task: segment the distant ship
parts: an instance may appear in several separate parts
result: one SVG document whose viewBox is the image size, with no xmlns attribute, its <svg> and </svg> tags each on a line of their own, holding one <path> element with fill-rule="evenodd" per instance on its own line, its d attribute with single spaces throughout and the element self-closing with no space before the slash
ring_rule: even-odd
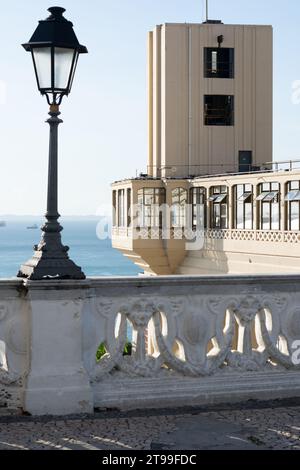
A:
<svg viewBox="0 0 300 470">
<path fill-rule="evenodd" d="M 0 221 L 0 228 L 6 227 L 6 222 L 4 221 Z"/>
<path fill-rule="evenodd" d="M 30 226 L 27 226 L 27 229 L 31 230 L 36 229 L 38 229 L 38 225 L 36 224 L 34 224 Z"/>
</svg>

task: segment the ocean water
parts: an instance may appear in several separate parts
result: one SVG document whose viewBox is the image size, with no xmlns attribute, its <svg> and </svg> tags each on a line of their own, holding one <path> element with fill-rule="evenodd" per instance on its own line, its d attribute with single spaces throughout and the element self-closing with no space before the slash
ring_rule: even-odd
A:
<svg viewBox="0 0 300 470">
<path fill-rule="evenodd" d="M 141 270 L 119 252 L 111 247 L 111 239 L 103 240 L 99 240 L 96 234 L 97 220 L 65 220 L 62 218 L 61 223 L 64 228 L 62 235 L 63 244 L 68 245 L 70 249 L 69 255 L 72 260 L 81 267 L 87 276 L 134 276 L 139 274 Z M 36 223 L 40 227 L 43 219 L 31 218 L 32 219 L 10 220 L 6 220 L 7 226 L 0 228 L 0 277 L 15 277 L 21 264 L 26 261 L 32 256 L 33 250 L 33 245 L 38 244 L 42 233 L 39 229 L 31 230 L 26 228 Z"/>
</svg>

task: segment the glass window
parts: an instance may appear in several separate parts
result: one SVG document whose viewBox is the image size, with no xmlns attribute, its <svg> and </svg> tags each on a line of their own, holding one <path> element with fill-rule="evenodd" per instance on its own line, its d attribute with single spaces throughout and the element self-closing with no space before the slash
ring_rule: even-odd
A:
<svg viewBox="0 0 300 470">
<path fill-rule="evenodd" d="M 118 226 L 120 227 L 124 227 L 125 225 L 125 207 L 124 200 L 125 190 L 123 189 L 119 190 L 118 191 Z"/>
<path fill-rule="evenodd" d="M 127 190 L 127 227 L 130 227 L 131 225 L 132 216 L 131 215 L 131 190 L 129 187 Z"/>
<path fill-rule="evenodd" d="M 300 181 L 292 181 L 287 183 L 287 189 L 286 187 L 287 192 L 285 200 L 287 207 L 287 229 L 293 231 L 300 231 Z"/>
<path fill-rule="evenodd" d="M 234 96 L 224 95 L 204 95 L 204 119 L 205 125 L 210 126 L 234 126 Z"/>
<path fill-rule="evenodd" d="M 264 183 L 260 186 L 262 187 L 262 192 L 269 192 L 271 190 L 271 186 L 270 183 Z"/>
<path fill-rule="evenodd" d="M 300 199 L 300 191 L 298 190 L 293 190 L 289 191 L 285 198 L 285 201 L 299 201 Z"/>
<path fill-rule="evenodd" d="M 213 50 L 211 54 L 211 62 L 212 60 L 211 67 L 211 73 L 215 75 L 218 73 L 218 52 L 214 50 Z"/>
<path fill-rule="evenodd" d="M 117 191 L 113 190 L 112 195 L 113 213 L 112 220 L 114 228 L 117 224 Z"/>
<path fill-rule="evenodd" d="M 289 215 L 289 230 L 292 230 L 299 231 L 299 203 L 297 202 L 292 202 L 291 204 L 290 202 Z"/>
<path fill-rule="evenodd" d="M 272 204 L 272 212 L 271 225 L 271 229 L 274 230 L 279 230 L 280 228 L 280 218 L 279 203 L 276 203 Z"/>
<path fill-rule="evenodd" d="M 204 48 L 204 78 L 225 78 L 230 79 L 234 78 L 234 48 Z"/>
<path fill-rule="evenodd" d="M 249 192 L 251 193 L 247 192 L 243 194 L 237 199 L 241 202 L 244 202 L 251 198 L 252 194 L 253 193 Z"/>
<path fill-rule="evenodd" d="M 138 202 L 139 208 L 138 212 L 139 216 L 138 221 L 138 226 L 151 228 L 153 227 L 158 228 L 156 227 L 162 228 L 162 212 L 161 207 L 166 201 L 166 192 L 164 188 L 143 188 L 138 191 Z"/>
<path fill-rule="evenodd" d="M 299 184 L 300 182 L 298 181 L 292 181 L 288 183 L 289 187 L 289 190 L 299 190 Z"/>
<path fill-rule="evenodd" d="M 248 203 L 244 204 L 244 228 L 248 230 L 252 230 L 253 228 L 253 205 L 251 201 L 250 203 Z"/>
<path fill-rule="evenodd" d="M 219 186 L 211 188 L 212 195 L 208 198 L 212 205 L 211 216 L 211 227 L 215 229 L 228 229 L 228 206 L 227 208 L 228 200 L 228 196 L 227 194 L 228 190 L 227 186 Z"/>
<path fill-rule="evenodd" d="M 190 199 L 192 206 L 192 224 L 193 228 L 199 228 L 200 230 L 206 228 L 206 188 L 196 187 L 190 190 Z"/>
<path fill-rule="evenodd" d="M 265 230 L 280 230 L 280 184 L 276 182 L 271 183 L 263 183 L 259 185 L 259 194 L 257 198 L 260 215 L 260 229 Z"/>
<path fill-rule="evenodd" d="M 263 204 L 262 207 L 262 229 L 265 230 L 270 230 L 271 226 L 270 220 L 271 218 L 271 208 L 270 204 Z"/>
<path fill-rule="evenodd" d="M 269 202 L 275 200 L 278 195 L 278 191 L 274 191 L 276 192 L 271 192 L 267 194 L 263 200 L 264 202 L 268 201 Z"/>
<path fill-rule="evenodd" d="M 187 191 L 183 188 L 177 188 L 172 191 L 172 201 L 171 218 L 171 222 L 173 227 L 180 227 L 182 228 L 186 226 L 186 221 L 187 199 Z"/>
<path fill-rule="evenodd" d="M 236 185 L 233 192 L 235 213 L 234 227 L 241 230 L 246 229 L 250 230 L 253 229 L 253 192 L 252 185 L 246 184 L 242 184 L 240 185 Z"/>
<path fill-rule="evenodd" d="M 256 199 L 257 201 L 261 201 L 264 200 L 267 195 L 268 197 L 269 192 L 262 192 L 261 195 L 260 193 Z"/>
<path fill-rule="evenodd" d="M 227 196 L 226 194 L 222 194 L 218 196 L 217 196 L 214 201 L 214 202 L 219 203 L 224 201 L 224 200 Z"/>
</svg>

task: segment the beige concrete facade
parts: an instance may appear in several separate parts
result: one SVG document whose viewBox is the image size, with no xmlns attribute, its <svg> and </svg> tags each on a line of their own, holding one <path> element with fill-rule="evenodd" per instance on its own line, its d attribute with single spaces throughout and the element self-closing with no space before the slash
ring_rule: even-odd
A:
<svg viewBox="0 0 300 470">
<path fill-rule="evenodd" d="M 148 174 L 157 177 L 181 177 L 238 171 L 239 151 L 251 151 L 254 167 L 272 161 L 272 130 L 273 36 L 272 26 L 208 24 L 164 24 L 155 28 L 149 35 L 149 141 Z M 218 38 L 221 34 L 224 38 L 221 48 L 234 48 L 234 78 L 205 78 L 204 67 L 204 48 L 218 48 Z M 205 125 L 204 116 L 204 95 L 226 95 L 234 97 L 234 125 L 226 126 Z"/>
<path fill-rule="evenodd" d="M 289 230 L 289 202 L 286 198 L 289 192 L 291 182 L 298 182 L 300 187 L 300 170 L 284 171 L 203 177 L 191 179 L 138 179 L 116 182 L 112 186 L 116 194 L 124 188 L 132 190 L 130 226 L 119 227 L 114 225 L 112 239 L 113 247 L 118 249 L 140 267 L 142 272 L 152 275 L 185 274 L 244 274 L 248 273 L 259 274 L 300 273 L 300 230 Z M 165 190 L 165 202 L 168 207 L 172 208 L 172 191 L 178 187 L 186 190 L 188 198 L 187 203 L 191 203 L 191 191 L 197 187 L 205 189 L 206 195 L 205 201 L 206 223 L 203 246 L 198 249 L 194 248 L 186 237 L 183 229 L 172 227 L 171 211 L 168 213 L 164 225 L 171 233 L 164 238 L 161 227 L 146 227 L 140 226 L 136 213 L 139 191 L 146 188 L 161 188 Z M 279 225 L 277 230 L 263 230 L 261 215 L 261 202 L 257 199 L 262 191 L 261 184 L 278 184 Z M 251 185 L 252 197 L 252 229 L 237 229 L 235 210 L 237 199 L 233 189 L 244 184 Z M 213 201 L 208 200 L 214 187 L 223 186 L 227 188 L 227 229 L 215 228 L 212 221 Z M 300 219 L 300 202 L 298 208 L 298 219 Z"/>
<path fill-rule="evenodd" d="M 300 272 L 300 172 L 293 164 L 280 166 L 272 163 L 273 65 L 273 31 L 271 26 L 243 25 L 225 25 L 220 22 L 211 21 L 203 24 L 165 24 L 156 27 L 148 36 L 149 80 L 149 149 L 147 177 L 113 183 L 115 207 L 121 196 L 123 206 L 129 209 L 126 197 L 130 194 L 132 211 L 140 204 L 148 214 L 142 222 L 132 213 L 128 219 L 131 223 L 113 224 L 113 245 L 136 263 L 145 274 L 192 274 L 291 273 Z M 205 214 L 202 229 L 203 243 L 199 249 L 190 243 L 187 228 L 198 236 L 199 226 L 181 221 L 183 208 L 174 203 L 181 193 L 183 203 L 193 215 L 195 198 L 204 198 L 200 203 Z M 167 209 L 162 226 L 151 213 L 157 200 L 162 195 Z M 241 156 L 245 154 L 251 155 L 248 168 L 241 167 Z M 220 193 L 215 201 L 214 196 L 219 187 Z M 195 187 L 201 189 L 195 195 Z"/>
</svg>

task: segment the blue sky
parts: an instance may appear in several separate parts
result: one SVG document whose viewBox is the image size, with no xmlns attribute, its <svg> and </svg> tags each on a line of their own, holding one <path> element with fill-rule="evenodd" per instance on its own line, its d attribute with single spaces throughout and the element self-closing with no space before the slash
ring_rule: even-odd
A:
<svg viewBox="0 0 300 470">
<path fill-rule="evenodd" d="M 202 22 L 204 12 L 204 0 L 65 0 L 56 4 L 67 8 L 66 17 L 73 21 L 78 38 L 84 44 L 88 46 L 89 54 L 81 57 L 71 95 L 65 99 L 61 108 L 64 123 L 60 128 L 60 214 L 94 214 L 102 204 L 110 204 L 110 183 L 114 180 L 136 175 L 136 170 L 145 171 L 147 156 L 147 137 L 146 46 L 147 32 L 157 24 L 168 22 Z M 1 46 L 0 65 L 0 214 L 40 214 L 45 212 L 47 171 L 48 127 L 45 123 L 48 109 L 45 99 L 40 96 L 36 87 L 30 55 L 25 53 L 20 44 L 28 40 L 36 27 L 38 20 L 47 17 L 47 8 L 54 5 L 48 0 L 11 0 L 1 7 L 0 26 L 0 42 Z M 227 23 L 272 24 L 274 28 L 274 158 L 280 160 L 300 158 L 300 106 L 292 103 L 292 83 L 300 79 L 299 32 L 300 4 L 299 0 L 259 0 L 210 0 L 210 17 Z"/>
</svg>

